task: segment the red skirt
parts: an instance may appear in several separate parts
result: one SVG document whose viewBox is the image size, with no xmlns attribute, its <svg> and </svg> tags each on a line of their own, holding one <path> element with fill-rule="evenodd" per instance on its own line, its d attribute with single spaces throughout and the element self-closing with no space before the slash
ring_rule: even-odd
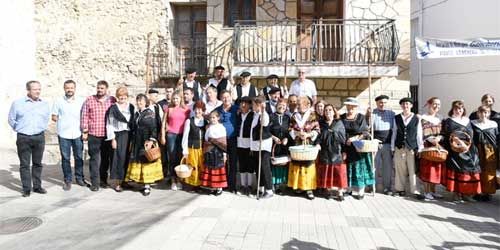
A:
<svg viewBox="0 0 500 250">
<path fill-rule="evenodd" d="M 444 173 L 445 177 L 445 185 L 448 191 L 453 192 L 459 193 L 465 195 L 471 195 L 480 194 L 481 192 L 480 173 L 461 173 L 457 172 L 450 168 L 446 168 L 446 172 Z"/>
<path fill-rule="evenodd" d="M 317 179 L 317 188 L 330 188 L 335 187 L 343 189 L 343 188 L 347 188 L 348 184 L 347 175 L 346 164 L 324 164 L 320 163 L 316 165 Z"/>
<path fill-rule="evenodd" d="M 436 162 L 427 160 L 422 158 L 421 160 L 420 158 L 419 174 L 419 178 L 424 182 L 435 184 L 440 184 L 443 173 L 445 163 L 443 162 Z"/>
<path fill-rule="evenodd" d="M 208 167 L 204 167 L 204 168 L 200 176 L 201 186 L 213 188 L 224 188 L 228 186 L 227 182 L 226 171 L 225 167 L 220 168 L 216 169 L 209 169 Z"/>
</svg>

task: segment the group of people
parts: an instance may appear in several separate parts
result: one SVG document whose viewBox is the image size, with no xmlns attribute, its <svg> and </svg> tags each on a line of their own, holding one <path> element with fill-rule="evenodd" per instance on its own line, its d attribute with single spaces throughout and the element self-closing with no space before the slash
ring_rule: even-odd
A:
<svg viewBox="0 0 500 250">
<path fill-rule="evenodd" d="M 440 183 L 457 195 L 457 200 L 467 199 L 474 194 L 476 199 L 487 200 L 496 190 L 496 171 L 499 167 L 498 147 L 500 114 L 492 110 L 494 99 L 489 95 L 484 96 L 480 108 L 467 119 L 463 101 L 454 101 L 448 118 L 443 120 L 439 115 L 440 101 L 435 96 L 427 101 L 428 113 L 421 115 L 411 113 L 413 100 L 405 97 L 399 101 L 403 112 L 397 115 L 386 108 L 389 97 L 382 94 L 376 98 L 377 107 L 364 114 L 358 112 L 359 102 L 351 96 L 344 101 L 346 112 L 342 115 L 333 105 L 318 99 L 314 82 L 306 79 L 304 70 L 299 70 L 298 79 L 292 82 L 290 89 L 280 83 L 277 74 L 267 77 L 268 85 L 260 90 L 250 82 L 250 72 L 242 72 L 238 84 L 233 85 L 224 75 L 224 67 L 218 66 L 206 85 L 196 81 L 196 69 L 187 69 L 185 78 L 181 78 L 177 84 L 165 83 L 165 99 L 158 100 L 159 90 L 151 89 L 145 94 L 136 94 L 134 106 L 130 101 L 127 87 L 119 87 L 113 97 L 108 94 L 108 82 L 98 81 L 96 94 L 83 99 L 75 95 L 76 83 L 71 80 L 64 82 L 65 95 L 55 101 L 52 107 L 40 98 L 40 83 L 32 80 L 26 84 L 27 96 L 14 102 L 9 113 L 9 123 L 16 132 L 23 196 L 27 197 L 32 192 L 47 193 L 41 184 L 42 157 L 44 149 L 44 134 L 50 117 L 56 122 L 64 180 L 63 189 L 70 190 L 74 179 L 70 159 L 73 152 L 76 184 L 89 187 L 91 191 L 109 187 L 119 192 L 135 183 L 140 185 L 142 194 L 146 196 L 151 193 L 151 184 L 167 179 L 172 190 L 184 189 L 220 195 L 225 190 L 242 195 L 269 198 L 288 189 L 313 200 L 316 194 L 341 201 L 348 193 L 357 199 L 363 199 L 365 192 L 374 192 L 375 176 L 380 174 L 384 193 L 404 196 L 406 191 L 428 200 L 440 197 L 434 187 Z M 289 148 L 295 145 L 312 145 L 319 151 L 315 160 L 302 160 L 291 158 Z M 83 172 L 83 141 L 88 141 L 90 184 L 85 180 Z M 366 140 L 376 140 L 380 142 L 376 153 L 359 151 L 359 143 Z M 431 150 L 445 151 L 449 153 L 444 160 L 433 161 L 421 156 Z M 178 176 L 175 167 L 185 163 L 192 169 L 189 177 Z M 156 147 L 162 155 L 152 159 L 148 156 Z M 424 184 L 422 188 L 417 187 L 417 176 Z M 34 163 L 30 172 L 30 159 Z"/>
</svg>

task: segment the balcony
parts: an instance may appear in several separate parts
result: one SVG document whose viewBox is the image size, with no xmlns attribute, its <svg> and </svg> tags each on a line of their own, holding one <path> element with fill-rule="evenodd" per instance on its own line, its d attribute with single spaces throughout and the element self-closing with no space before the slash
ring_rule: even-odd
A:
<svg viewBox="0 0 500 250">
<path fill-rule="evenodd" d="M 377 19 L 371 20 L 338 19 L 324 20 L 320 19 L 313 21 L 295 20 L 273 21 L 238 21 L 234 27 L 233 40 L 233 56 L 235 71 L 242 70 L 248 70 L 253 71 L 254 75 L 260 75 L 264 76 L 271 73 L 279 74 L 283 72 L 285 60 L 290 68 L 288 72 L 294 74 L 298 67 L 310 68 L 309 75 L 315 75 L 319 77 L 366 77 L 367 73 L 366 64 L 372 64 L 372 76 L 393 76 L 397 75 L 396 59 L 399 51 L 399 44 L 394 20 L 386 19 L 381 20 Z"/>
</svg>

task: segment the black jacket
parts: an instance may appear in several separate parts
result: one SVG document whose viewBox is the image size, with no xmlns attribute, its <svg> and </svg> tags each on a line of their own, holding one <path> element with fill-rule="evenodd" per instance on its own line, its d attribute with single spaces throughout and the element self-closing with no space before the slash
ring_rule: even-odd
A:
<svg viewBox="0 0 500 250">
<path fill-rule="evenodd" d="M 319 144 L 321 147 L 318 157 L 321 164 L 340 164 L 343 162 L 342 157 L 343 147 L 346 141 L 346 135 L 345 128 L 341 120 L 334 120 L 330 125 L 324 120 L 320 125 L 321 130 L 320 134 L 317 138 L 315 144 Z"/>
</svg>

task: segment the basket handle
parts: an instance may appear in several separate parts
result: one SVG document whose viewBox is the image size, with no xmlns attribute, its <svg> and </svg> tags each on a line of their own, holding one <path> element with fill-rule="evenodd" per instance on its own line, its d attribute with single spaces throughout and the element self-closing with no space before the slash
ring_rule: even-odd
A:
<svg viewBox="0 0 500 250">
<path fill-rule="evenodd" d="M 271 158 L 274 158 L 275 152 L 275 148 L 277 144 L 275 143 L 273 143 L 273 145 L 271 153 Z"/>
<path fill-rule="evenodd" d="M 183 156 L 180 161 L 180 164 L 186 164 L 187 158 L 184 156 Z"/>
</svg>

